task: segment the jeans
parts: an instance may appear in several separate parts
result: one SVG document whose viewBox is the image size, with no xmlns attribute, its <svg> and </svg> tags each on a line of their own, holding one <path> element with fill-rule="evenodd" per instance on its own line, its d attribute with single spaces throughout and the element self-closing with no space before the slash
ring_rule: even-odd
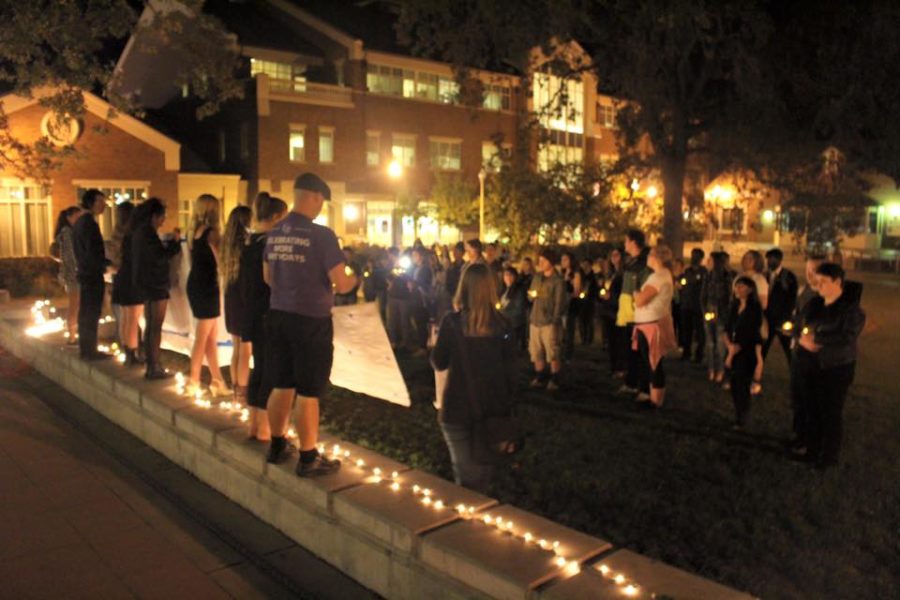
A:
<svg viewBox="0 0 900 600">
<path fill-rule="evenodd" d="M 718 374 L 725 371 L 724 363 L 727 352 L 723 339 L 725 332 L 725 326 L 724 319 L 720 318 L 714 320 L 705 322 L 706 335 L 705 336 L 705 352 L 708 369 Z"/>
<path fill-rule="evenodd" d="M 473 451 L 474 437 L 472 426 L 444 423 L 439 424 L 450 454 L 455 481 L 457 484 L 482 493 L 488 493 L 493 473 L 493 464 L 478 463 Z"/>
<path fill-rule="evenodd" d="M 104 294 L 104 282 L 101 275 L 87 280 L 80 281 L 81 299 L 78 315 L 79 347 L 82 356 L 89 356 L 97 352 L 98 330 Z"/>
</svg>

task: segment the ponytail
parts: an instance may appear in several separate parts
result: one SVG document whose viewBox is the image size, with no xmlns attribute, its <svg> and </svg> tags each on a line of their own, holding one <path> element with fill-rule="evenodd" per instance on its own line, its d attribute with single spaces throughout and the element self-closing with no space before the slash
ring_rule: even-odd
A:
<svg viewBox="0 0 900 600">
<path fill-rule="evenodd" d="M 257 196 L 254 202 L 254 209 L 256 220 L 262 222 L 270 220 L 274 217 L 287 211 L 287 204 L 282 200 L 278 198 L 270 196 L 268 192 L 260 192 Z"/>
</svg>

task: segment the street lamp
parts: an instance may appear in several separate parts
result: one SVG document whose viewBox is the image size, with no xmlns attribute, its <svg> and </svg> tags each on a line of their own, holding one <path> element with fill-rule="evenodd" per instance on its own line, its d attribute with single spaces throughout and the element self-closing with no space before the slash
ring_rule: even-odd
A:
<svg viewBox="0 0 900 600">
<path fill-rule="evenodd" d="M 486 175 L 486 170 L 482 167 L 478 174 L 480 192 L 479 199 L 479 239 L 483 241 L 484 239 L 484 186 Z"/>
<path fill-rule="evenodd" d="M 390 162 L 388 166 L 387 171 L 388 175 L 393 179 L 398 179 L 402 176 L 403 172 L 403 168 L 400 162 L 395 159 Z"/>
</svg>

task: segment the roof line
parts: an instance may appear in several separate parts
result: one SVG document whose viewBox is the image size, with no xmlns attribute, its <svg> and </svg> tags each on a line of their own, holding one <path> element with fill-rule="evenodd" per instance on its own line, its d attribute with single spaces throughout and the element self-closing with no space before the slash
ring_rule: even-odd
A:
<svg viewBox="0 0 900 600">
<path fill-rule="evenodd" d="M 362 59 L 362 50 L 363 44 L 362 40 L 355 38 L 347 33 L 335 27 L 302 9 L 284 0 L 268 0 L 268 3 L 285 13 L 289 14 L 298 20 L 347 48 L 351 59 L 356 60 Z"/>
</svg>

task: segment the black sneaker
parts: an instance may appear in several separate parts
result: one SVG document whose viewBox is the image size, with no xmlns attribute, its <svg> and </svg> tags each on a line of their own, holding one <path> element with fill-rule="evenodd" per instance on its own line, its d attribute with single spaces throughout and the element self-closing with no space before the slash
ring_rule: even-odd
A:
<svg viewBox="0 0 900 600">
<path fill-rule="evenodd" d="M 296 474 L 301 477 L 312 477 L 330 474 L 337 472 L 341 466 L 341 461 L 337 459 L 329 459 L 319 454 L 312 462 L 305 463 L 299 460 L 296 469 Z"/>
<path fill-rule="evenodd" d="M 266 459 L 269 464 L 281 464 L 287 461 L 291 456 L 295 448 L 284 438 L 272 438 Z"/>
</svg>

